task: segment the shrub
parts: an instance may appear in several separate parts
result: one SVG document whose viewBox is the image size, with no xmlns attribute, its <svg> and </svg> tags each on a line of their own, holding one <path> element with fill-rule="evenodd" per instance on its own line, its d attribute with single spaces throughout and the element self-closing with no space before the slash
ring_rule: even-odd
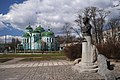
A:
<svg viewBox="0 0 120 80">
<path fill-rule="evenodd" d="M 73 44 L 64 48 L 64 53 L 67 58 L 71 60 L 74 60 L 81 57 L 82 53 L 82 44 Z"/>
<path fill-rule="evenodd" d="M 105 43 L 100 44 L 96 45 L 97 48 L 99 52 L 99 54 L 103 54 L 104 55 L 108 58 L 116 59 L 120 59 L 120 42 L 116 42 L 112 40 L 110 40 Z M 65 55 L 68 59 L 73 60 L 78 59 L 76 58 L 81 58 L 82 54 L 82 44 L 76 44 L 69 46 L 65 47 L 64 52 Z"/>
<path fill-rule="evenodd" d="M 102 54 L 109 58 L 116 59 L 120 59 L 120 43 L 119 42 L 115 42 L 111 40 L 110 40 L 105 43 L 97 45 L 97 48 L 100 54 Z"/>
</svg>

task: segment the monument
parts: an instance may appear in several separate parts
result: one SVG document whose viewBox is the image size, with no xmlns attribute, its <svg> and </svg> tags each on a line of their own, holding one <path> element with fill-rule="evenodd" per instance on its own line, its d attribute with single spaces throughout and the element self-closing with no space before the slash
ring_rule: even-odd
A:
<svg viewBox="0 0 120 80">
<path fill-rule="evenodd" d="M 96 63 L 97 59 L 97 55 L 98 53 L 97 49 L 92 43 L 92 39 L 91 30 L 92 26 L 90 25 L 89 18 L 88 17 L 84 17 L 83 20 L 84 27 L 83 25 L 82 30 L 83 37 L 82 46 L 82 57 L 81 62 L 80 62 L 74 66 L 74 70 L 76 70 L 80 72 L 97 72 L 98 71 L 98 67 Z"/>
<path fill-rule="evenodd" d="M 75 66 L 74 64 L 73 69 L 74 71 L 78 71 L 80 73 L 84 73 L 85 71 L 85 75 L 92 74 L 95 76 L 93 77 L 99 76 L 99 79 L 97 80 L 101 79 L 100 80 L 104 79 L 102 80 L 116 80 L 115 76 L 116 77 L 113 73 L 115 72 L 110 71 L 110 66 L 111 68 L 110 63 L 110 61 L 103 55 L 102 54 L 98 54 L 98 51 L 95 45 L 92 44 L 92 39 L 91 30 L 92 26 L 90 24 L 89 19 L 88 17 L 84 17 L 83 20 L 84 27 L 83 25 L 82 30 L 83 37 L 82 46 L 82 58 L 80 63 L 79 60 L 80 62 L 80 58 L 76 59 L 74 62 Z M 91 77 L 89 76 L 87 76 L 87 78 L 84 79 L 88 79 Z M 108 63 L 109 61 L 109 65 Z"/>
</svg>

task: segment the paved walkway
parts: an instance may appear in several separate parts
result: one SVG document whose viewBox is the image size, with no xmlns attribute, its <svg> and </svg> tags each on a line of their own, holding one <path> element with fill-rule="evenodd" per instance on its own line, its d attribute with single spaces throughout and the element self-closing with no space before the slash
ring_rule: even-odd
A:
<svg viewBox="0 0 120 80">
<path fill-rule="evenodd" d="M 16 64 L 0 64 L 0 80 L 104 80 L 104 77 L 100 75 L 97 73 L 79 73 L 73 70 L 72 65 L 73 63 L 69 61 L 63 60 L 57 61 L 58 60 L 54 61 L 49 61 L 33 62 L 20 62 Z M 116 76 L 116 80 L 120 80 L 120 66 L 117 65 L 114 70 L 113 72 Z M 109 79 L 107 80 L 111 80 L 113 79 Z"/>
<path fill-rule="evenodd" d="M 74 63 L 67 61 L 44 61 L 40 62 L 27 62 L 14 64 L 6 64 L 0 65 L 0 69 L 3 68 L 16 68 L 29 67 L 34 67 L 47 66 L 52 66 L 65 65 L 72 65 Z"/>
<path fill-rule="evenodd" d="M 28 67 L 12 68 L 6 68 L 0 69 L 0 80 L 104 80 L 104 78 L 102 78 L 99 74 L 95 73 L 82 73 L 74 72 L 71 67 L 70 65 L 64 65 L 60 66 L 56 65 L 57 66 L 48 66 L 32 67 Z"/>
</svg>

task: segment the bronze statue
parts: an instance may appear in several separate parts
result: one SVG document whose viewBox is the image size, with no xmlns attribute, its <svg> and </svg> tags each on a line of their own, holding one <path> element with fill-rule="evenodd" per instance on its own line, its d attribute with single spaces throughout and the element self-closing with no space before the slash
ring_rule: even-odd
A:
<svg viewBox="0 0 120 80">
<path fill-rule="evenodd" d="M 91 36 L 91 30 L 92 26 L 91 25 L 89 22 L 89 18 L 88 17 L 84 17 L 83 19 L 84 27 L 83 25 L 82 30 L 83 36 Z"/>
</svg>

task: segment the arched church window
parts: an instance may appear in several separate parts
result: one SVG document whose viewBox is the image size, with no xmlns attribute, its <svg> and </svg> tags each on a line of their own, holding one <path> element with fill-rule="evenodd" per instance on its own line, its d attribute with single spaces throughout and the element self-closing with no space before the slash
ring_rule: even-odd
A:
<svg viewBox="0 0 120 80">
<path fill-rule="evenodd" d="M 25 38 L 25 42 L 26 44 L 26 40 Z"/>
<path fill-rule="evenodd" d="M 47 41 L 48 43 L 48 39 L 47 37 Z"/>
</svg>

